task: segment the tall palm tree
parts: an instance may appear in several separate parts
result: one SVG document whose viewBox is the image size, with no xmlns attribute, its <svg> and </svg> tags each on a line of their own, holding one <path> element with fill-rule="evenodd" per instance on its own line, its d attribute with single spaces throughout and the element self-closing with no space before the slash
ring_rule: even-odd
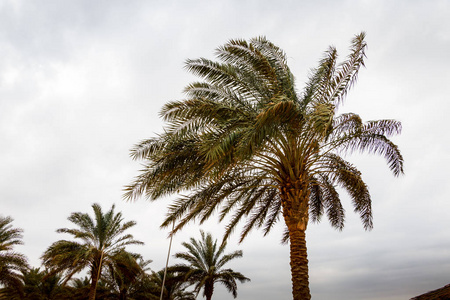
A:
<svg viewBox="0 0 450 300">
<path fill-rule="evenodd" d="M 186 68 L 205 80 L 190 84 L 185 90 L 187 100 L 168 102 L 160 112 L 167 125 L 162 135 L 141 142 L 132 149 L 132 158 L 145 160 L 144 169 L 126 189 L 125 197 L 133 199 L 143 194 L 152 200 L 178 192 L 188 193 L 174 201 L 162 226 L 166 227 L 177 221 L 173 234 L 192 220 L 205 221 L 217 210 L 220 220 L 233 213 L 226 228 L 225 239 L 234 230 L 240 220 L 247 219 L 241 234 L 242 241 L 253 228 L 262 228 L 266 235 L 281 216 L 286 227 L 285 241 L 289 241 L 293 292 L 293 299 L 310 299 L 307 252 L 305 232 L 310 219 L 318 222 L 325 211 L 332 226 L 341 230 L 344 225 L 344 213 L 337 187 L 348 190 L 355 212 L 359 214 L 365 229 L 372 229 L 371 196 L 359 170 L 341 156 L 345 153 L 359 151 L 379 154 L 385 157 L 391 171 L 397 176 L 403 173 L 403 159 L 398 148 L 388 137 L 401 133 L 401 123 L 394 120 L 364 121 L 355 113 L 337 114 L 337 109 L 356 80 L 360 68 L 364 63 L 366 44 L 365 33 L 353 37 L 348 58 L 341 63 L 337 63 L 337 51 L 332 46 L 326 51 L 317 68 L 313 70 L 303 91 L 298 93 L 284 52 L 265 38 L 254 38 L 248 42 L 244 40 L 232 40 L 217 50 L 218 62 L 202 58 L 187 61 Z"/>
<path fill-rule="evenodd" d="M 185 260 L 188 264 L 178 264 L 174 268 L 184 273 L 186 280 L 195 285 L 194 291 L 198 294 L 203 288 L 203 295 L 208 300 L 212 299 L 215 283 L 222 283 L 233 296 L 235 299 L 237 296 L 237 281 L 243 283 L 251 280 L 242 274 L 231 269 L 224 269 L 223 266 L 233 259 L 241 257 L 243 254 L 241 250 L 235 251 L 229 254 L 224 254 L 226 246 L 226 241 L 217 246 L 217 240 L 213 240 L 212 235 L 201 231 L 201 240 L 190 239 L 190 243 L 183 242 L 182 245 L 188 250 L 185 252 L 175 253 L 175 257 Z"/>
<path fill-rule="evenodd" d="M 114 206 L 104 214 L 99 204 L 93 204 L 94 218 L 91 218 L 90 214 L 77 212 L 71 214 L 68 220 L 79 227 L 74 229 L 62 228 L 57 230 L 57 232 L 70 234 L 81 242 L 73 241 L 61 240 L 54 243 L 46 250 L 42 257 L 43 263 L 53 273 L 63 272 L 66 282 L 75 274 L 89 267 L 91 282 L 89 296 L 90 300 L 95 299 L 97 285 L 101 275 L 103 267 L 113 265 L 117 254 L 125 249 L 125 246 L 133 244 L 143 244 L 142 242 L 135 240 L 131 234 L 125 234 L 124 232 L 136 224 L 134 221 L 123 222 L 122 212 L 114 213 Z"/>
<path fill-rule="evenodd" d="M 22 239 L 23 238 L 22 234 L 23 230 L 19 228 L 14 228 L 12 225 L 13 219 L 8 216 L 6 217 L 0 216 L 0 286 L 2 285 L 18 293 L 22 293 L 22 276 L 21 272 L 28 269 L 28 265 L 26 257 L 22 254 L 13 251 L 14 246 L 23 244 Z"/>
</svg>

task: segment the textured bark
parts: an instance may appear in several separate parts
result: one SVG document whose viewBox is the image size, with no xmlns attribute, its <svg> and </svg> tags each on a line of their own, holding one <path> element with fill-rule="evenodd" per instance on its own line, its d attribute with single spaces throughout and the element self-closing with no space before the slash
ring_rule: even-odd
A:
<svg viewBox="0 0 450 300">
<path fill-rule="evenodd" d="M 309 192 L 307 180 L 303 179 L 292 182 L 286 181 L 281 190 L 281 196 L 283 211 L 283 216 L 287 227 L 289 231 L 290 247 L 290 260 L 293 300 L 307 300 L 311 299 L 309 287 L 308 262 L 305 233 L 309 219 Z"/>
<path fill-rule="evenodd" d="M 289 228 L 290 242 L 290 258 L 292 285 L 293 300 L 306 300 L 311 299 L 309 284 L 308 265 L 307 252 L 305 231 L 297 228 Z"/>
</svg>

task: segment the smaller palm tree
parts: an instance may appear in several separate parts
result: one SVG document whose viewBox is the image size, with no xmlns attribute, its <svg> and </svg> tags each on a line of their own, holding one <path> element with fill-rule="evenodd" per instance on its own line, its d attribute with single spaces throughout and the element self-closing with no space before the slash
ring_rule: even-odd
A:
<svg viewBox="0 0 450 300">
<path fill-rule="evenodd" d="M 40 270 L 40 268 L 32 268 L 21 272 L 23 272 L 24 294 L 24 299 L 33 300 L 54 300 L 75 299 L 74 294 L 74 289 L 70 287 L 62 285 L 62 277 L 58 274 L 49 274 L 47 270 Z"/>
<path fill-rule="evenodd" d="M 0 285 L 16 291 L 20 293 L 22 292 L 22 276 L 21 272 L 28 269 L 28 265 L 26 257 L 23 255 L 13 251 L 13 247 L 17 245 L 23 244 L 22 239 L 22 234 L 23 230 L 19 228 L 14 228 L 12 225 L 13 219 L 10 217 L 6 217 L 0 216 Z"/>
<path fill-rule="evenodd" d="M 125 231 L 136 224 L 133 220 L 123 223 L 123 218 L 120 212 L 116 214 L 114 211 L 115 205 L 104 214 L 99 204 L 93 204 L 94 216 L 94 220 L 89 214 L 80 212 L 72 213 L 68 220 L 80 227 L 76 229 L 61 228 L 56 231 L 60 233 L 68 233 L 81 242 L 61 240 L 54 243 L 46 250 L 42 257 L 44 265 L 53 273 L 64 273 L 65 283 L 75 274 L 87 268 L 90 270 L 91 286 L 90 284 L 89 299 L 91 300 L 95 299 L 97 286 L 104 266 L 113 266 L 119 253 L 125 249 L 125 246 L 132 244 L 143 244 L 142 242 L 135 240 L 131 234 L 124 234 Z"/>
<path fill-rule="evenodd" d="M 75 294 L 74 298 L 78 299 L 82 299 L 82 298 L 86 299 L 88 297 L 90 286 L 90 279 L 87 275 L 83 277 L 79 278 L 71 278 L 69 285 L 74 289 L 75 293 Z M 98 295 L 98 290 L 97 293 Z"/>
<path fill-rule="evenodd" d="M 161 292 L 163 281 L 164 281 L 163 293 L 162 300 L 196 300 L 195 292 L 185 290 L 189 287 L 189 283 L 185 279 L 185 273 L 177 271 L 175 267 L 169 267 L 166 273 L 165 282 L 164 277 L 165 270 L 163 269 L 157 272 L 153 272 L 149 278 L 148 287 L 151 292 L 149 299 L 153 300 L 157 300 L 161 299 Z"/>
<path fill-rule="evenodd" d="M 108 287 L 112 294 L 116 296 L 120 300 L 125 300 L 129 298 L 135 299 L 132 295 L 136 290 L 137 287 L 146 275 L 146 271 L 150 269 L 146 266 L 151 263 L 151 260 L 144 260 L 141 255 L 123 250 L 114 255 L 113 263 L 106 268 L 104 277 Z"/>
<path fill-rule="evenodd" d="M 203 288 L 203 295 L 208 300 L 212 298 L 215 283 L 218 282 L 223 284 L 229 292 L 231 292 L 234 298 L 237 298 L 237 285 L 236 280 L 242 283 L 251 280 L 242 274 L 231 269 L 223 269 L 224 265 L 233 259 L 242 257 L 243 253 L 240 249 L 229 254 L 223 255 L 227 244 L 225 240 L 219 247 L 210 233 L 206 234 L 201 230 L 201 240 L 190 239 L 190 243 L 181 243 L 187 250 L 187 252 L 177 253 L 174 256 L 188 262 L 188 264 L 177 264 L 174 269 L 184 273 L 187 281 L 195 285 L 194 291 L 198 294 Z"/>
</svg>

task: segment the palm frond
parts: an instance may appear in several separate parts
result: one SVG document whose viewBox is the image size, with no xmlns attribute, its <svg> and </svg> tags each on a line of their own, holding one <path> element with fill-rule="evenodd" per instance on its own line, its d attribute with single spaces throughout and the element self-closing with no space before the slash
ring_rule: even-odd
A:
<svg viewBox="0 0 450 300">
<path fill-rule="evenodd" d="M 340 200 L 339 195 L 334 186 L 327 176 L 322 175 L 318 177 L 320 183 L 321 192 L 323 196 L 324 207 L 328 218 L 332 227 L 342 230 L 344 226 L 345 216 L 345 211 Z"/>
<path fill-rule="evenodd" d="M 309 212 L 311 221 L 314 222 L 319 223 L 323 214 L 324 210 L 324 201 L 322 191 L 316 179 L 315 180 L 314 178 L 310 184 L 309 190 L 310 188 L 309 204 L 310 210 Z"/>
<path fill-rule="evenodd" d="M 365 40 L 365 33 L 361 31 L 361 33 L 353 38 L 351 48 L 350 47 L 351 52 L 346 61 L 339 65 L 339 66 L 332 81 L 332 89 L 329 97 L 337 104 L 341 103 L 343 99 L 348 92 L 351 87 L 353 86 L 357 79 L 359 70 L 361 66 L 364 66 L 365 51 L 367 47 Z"/>
<path fill-rule="evenodd" d="M 326 158 L 330 160 L 328 165 L 333 165 L 331 173 L 328 178 L 332 178 L 332 181 L 335 182 L 347 190 L 351 197 L 355 212 L 359 214 L 364 226 L 366 230 L 372 229 L 373 225 L 372 216 L 371 197 L 367 185 L 363 180 L 360 172 L 352 165 L 337 155 L 329 154 Z"/>
</svg>

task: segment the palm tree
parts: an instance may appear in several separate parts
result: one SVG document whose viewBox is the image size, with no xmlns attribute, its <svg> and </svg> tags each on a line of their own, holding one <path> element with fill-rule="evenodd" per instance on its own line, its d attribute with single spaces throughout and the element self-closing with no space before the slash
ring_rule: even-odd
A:
<svg viewBox="0 0 450 300">
<path fill-rule="evenodd" d="M 23 272 L 24 292 L 24 299 L 33 300 L 47 300 L 56 299 L 60 300 L 65 299 L 74 299 L 74 289 L 70 287 L 62 285 L 62 280 L 59 274 L 50 275 L 46 269 L 42 271 L 38 268 L 31 268 Z"/>
<path fill-rule="evenodd" d="M 163 269 L 157 272 L 153 272 L 149 279 L 150 281 L 145 288 L 150 290 L 150 299 L 155 300 L 160 299 L 161 293 L 161 289 L 163 289 L 163 300 L 195 300 L 196 298 L 194 292 L 188 291 L 186 290 L 189 284 L 185 279 L 185 275 L 179 272 L 170 266 L 167 271 L 165 281 L 163 286 L 163 281 L 165 270 Z"/>
<path fill-rule="evenodd" d="M 91 284 L 91 280 L 89 276 L 87 276 L 80 278 L 71 278 L 68 284 L 69 288 L 73 291 L 72 299 L 88 299 Z M 101 277 L 97 284 L 96 295 L 96 299 L 108 299 L 108 296 L 110 296 L 110 289 L 106 285 L 104 281 Z"/>
<path fill-rule="evenodd" d="M 24 271 L 28 269 L 28 265 L 26 257 L 22 254 L 13 251 L 13 246 L 23 244 L 22 239 L 23 238 L 22 234 L 23 230 L 19 228 L 14 228 L 12 225 L 13 220 L 10 216 L 6 217 L 0 216 L 0 285 L 1 285 L 20 294 L 22 291 L 22 276 L 21 271 Z"/>
<path fill-rule="evenodd" d="M 388 137 L 401 133 L 401 123 L 394 120 L 378 120 L 364 123 L 356 113 L 337 114 L 337 109 L 356 80 L 360 68 L 364 63 L 366 44 L 365 33 L 353 37 L 348 58 L 338 65 L 336 48 L 329 47 L 317 68 L 313 70 L 303 91 L 297 93 L 293 75 L 287 65 L 285 52 L 264 38 L 255 38 L 249 41 L 232 40 L 217 50 L 218 62 L 202 58 L 187 61 L 186 68 L 205 80 L 190 84 L 185 90 L 187 100 L 168 102 L 160 112 L 167 125 L 162 135 L 141 142 L 132 149 L 132 158 L 145 160 L 144 169 L 126 189 L 125 198 L 134 199 L 143 194 L 152 200 L 178 192 L 187 193 L 174 201 L 162 226 L 166 227 L 177 221 L 173 234 L 192 220 L 205 221 L 217 210 L 221 221 L 232 212 L 224 238 L 228 237 L 242 219 L 247 219 L 241 234 L 242 241 L 253 228 L 262 228 L 266 235 L 282 215 L 286 230 L 283 241 L 289 241 L 293 292 L 293 299 L 310 299 L 307 252 L 305 231 L 310 220 L 318 222 L 325 211 L 332 226 L 341 230 L 344 225 L 344 213 L 337 187 L 348 191 L 355 211 L 360 215 L 364 227 L 367 231 L 373 227 L 370 194 L 359 170 L 341 156 L 347 152 L 364 151 L 384 156 L 393 174 L 397 176 L 403 173 L 403 159 L 398 148 Z"/>
<path fill-rule="evenodd" d="M 123 251 L 126 246 L 132 244 L 143 244 L 142 242 L 135 240 L 131 234 L 123 234 L 126 230 L 132 227 L 136 224 L 133 220 L 123 223 L 123 218 L 120 212 L 116 214 L 114 211 L 114 204 L 111 209 L 104 214 L 99 204 L 93 204 L 92 207 L 94 211 L 94 220 L 89 214 L 80 212 L 72 213 L 68 220 L 79 227 L 75 229 L 61 228 L 56 231 L 60 233 L 68 233 L 81 242 L 73 241 L 61 240 L 54 243 L 46 250 L 42 257 L 44 265 L 53 273 L 63 272 L 66 282 L 75 274 L 89 267 L 91 283 L 89 293 L 89 300 L 95 299 L 97 285 L 101 275 L 104 266 L 110 266 L 114 264 L 117 253 Z"/>
<path fill-rule="evenodd" d="M 235 251 L 229 254 L 224 254 L 227 242 L 223 242 L 219 247 L 216 239 L 214 242 L 210 233 L 206 234 L 201 230 L 201 240 L 190 239 L 190 243 L 181 243 L 188 251 L 177 253 L 174 256 L 188 262 L 188 264 L 182 264 L 176 265 L 174 269 L 181 271 L 185 275 L 185 279 L 196 286 L 194 290 L 197 294 L 203 289 L 203 295 L 207 300 L 211 300 L 213 294 L 215 282 L 222 283 L 233 296 L 235 299 L 237 296 L 237 280 L 243 283 L 251 280 L 242 274 L 231 269 L 224 269 L 223 266 L 233 259 L 241 257 L 243 254 L 241 250 Z"/>
<path fill-rule="evenodd" d="M 126 300 L 130 294 L 136 292 L 136 287 L 140 285 L 140 281 L 144 280 L 144 278 L 148 269 L 147 265 L 151 263 L 151 260 L 144 260 L 141 255 L 121 250 L 114 255 L 113 264 L 109 265 L 105 273 L 105 280 L 113 293 L 120 300 Z"/>
</svg>

